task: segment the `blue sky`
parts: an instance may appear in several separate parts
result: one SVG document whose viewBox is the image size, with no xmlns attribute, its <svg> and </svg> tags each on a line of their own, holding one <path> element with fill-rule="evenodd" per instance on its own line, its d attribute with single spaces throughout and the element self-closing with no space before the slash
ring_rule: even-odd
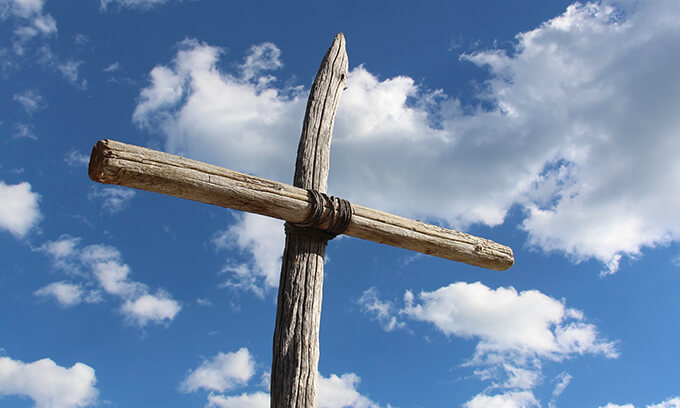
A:
<svg viewBox="0 0 680 408">
<path fill-rule="evenodd" d="M 346 35 L 351 74 L 336 117 L 328 192 L 360 204 L 485 236 L 514 248 L 516 264 L 506 272 L 495 272 L 346 237 L 333 240 L 328 247 L 321 321 L 320 407 L 505 407 L 680 407 L 677 289 L 680 285 L 680 115 L 680 4 L 675 0 L 629 0 L 586 3 L 531 1 L 298 3 L 155 0 L 0 0 L 0 407 L 268 407 L 268 382 L 283 231 L 281 222 L 160 195 L 95 184 L 86 177 L 89 151 L 97 140 L 107 138 L 157 149 L 290 183 L 306 98 L 322 56 L 338 31 Z"/>
</svg>

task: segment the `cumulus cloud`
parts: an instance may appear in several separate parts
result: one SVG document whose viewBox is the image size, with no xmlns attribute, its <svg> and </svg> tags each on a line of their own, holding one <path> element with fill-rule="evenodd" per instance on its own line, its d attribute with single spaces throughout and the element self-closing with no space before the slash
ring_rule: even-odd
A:
<svg viewBox="0 0 680 408">
<path fill-rule="evenodd" d="M 218 248 L 236 248 L 248 255 L 249 262 L 240 263 L 229 260 L 222 271 L 230 274 L 230 278 L 222 286 L 252 291 L 257 296 L 262 297 L 266 291 L 278 286 L 285 236 L 282 221 L 254 214 L 247 213 L 237 215 L 235 223 L 217 235 L 213 240 L 213 244 Z"/>
<path fill-rule="evenodd" d="M 272 88 L 260 89 L 258 84 L 265 68 L 275 68 L 275 64 L 265 63 L 257 64 L 258 71 L 253 69 L 254 61 L 261 61 L 256 46 L 246 58 L 243 72 L 234 75 L 220 71 L 217 66 L 222 50 L 194 40 L 186 40 L 179 44 L 179 50 L 171 64 L 155 66 L 150 75 L 150 84 L 140 91 L 140 98 L 133 115 L 133 121 L 142 128 L 159 129 L 166 138 L 166 148 L 171 152 L 184 154 L 241 171 L 265 176 L 274 179 L 288 182 L 292 180 L 295 155 L 306 101 L 298 90 Z M 247 81 L 242 75 L 251 75 Z"/>
<path fill-rule="evenodd" d="M 509 352 L 542 357 L 558 361 L 576 354 L 602 354 L 609 358 L 614 358 L 618 356 L 614 343 L 601 339 L 595 326 L 584 322 L 583 314 L 579 311 L 566 308 L 564 304 L 536 290 L 517 292 L 513 287 L 492 289 L 479 282 L 473 283 L 458 282 L 431 292 L 421 292 L 418 296 L 420 303 L 416 303 L 415 296 L 410 292 L 406 292 L 403 313 L 411 319 L 431 323 L 444 334 L 470 338 L 475 337 L 480 339 L 476 349 L 476 358 L 480 359 L 492 354 Z"/>
<path fill-rule="evenodd" d="M 327 378 L 319 376 L 319 408 L 342 408 L 346 407 L 359 408 L 378 408 L 379 406 L 368 398 L 360 394 L 356 389 L 360 381 L 360 377 L 353 373 L 349 373 L 339 376 L 332 374 Z"/>
<path fill-rule="evenodd" d="M 6 357 L 0 357 L 0 395 L 10 395 L 25 396 L 31 398 L 35 403 L 35 408 L 74 408 L 90 406 L 96 403 L 98 392 L 96 388 L 96 379 L 94 369 L 87 365 L 79 362 L 68 368 L 57 365 L 53 360 L 46 358 L 30 363 L 26 363 Z"/>
<path fill-rule="evenodd" d="M 170 297 L 168 293 L 164 291 L 157 291 L 157 294 L 144 294 L 132 300 L 126 300 L 121 309 L 124 314 L 137 325 L 141 327 L 145 326 L 150 322 L 160 324 L 172 321 L 177 314 L 181 309 L 179 303 Z"/>
<path fill-rule="evenodd" d="M 212 358 L 205 361 L 197 368 L 191 371 L 180 385 L 181 390 L 185 392 L 193 392 L 203 389 L 209 391 L 223 392 L 246 384 L 254 374 L 255 370 L 255 365 L 254 360 L 247 348 L 242 348 L 237 351 L 232 353 L 219 353 Z"/>
<path fill-rule="evenodd" d="M 152 294 L 147 285 L 130 279 L 131 268 L 122 261 L 122 255 L 116 248 L 105 245 L 90 245 L 80 249 L 80 238 L 63 235 L 59 239 L 45 243 L 39 249 L 51 257 L 56 268 L 64 271 L 70 275 L 82 279 L 79 283 L 55 282 L 35 291 L 36 296 L 51 297 L 64 306 L 73 306 L 82 302 L 95 303 L 102 300 L 102 293 L 117 297 L 123 302 L 120 309 L 127 322 L 143 328 L 151 323 L 158 324 L 167 324 L 172 321 L 181 309 L 180 303 L 172 298 L 169 293 L 161 289 Z"/>
<path fill-rule="evenodd" d="M 650 405 L 646 408 L 680 408 L 680 397 L 674 397 L 658 404 Z"/>
<path fill-rule="evenodd" d="M 601 261 L 606 272 L 616 272 L 623 256 L 638 257 L 642 249 L 678 240 L 680 196 L 666 188 L 679 183 L 676 157 L 680 151 L 680 120 L 671 107 L 679 105 L 680 56 L 666 51 L 680 40 L 679 3 L 666 0 L 657 0 L 637 4 L 605 2 L 572 5 L 561 15 L 528 32 L 517 34 L 512 50 L 482 50 L 461 55 L 461 63 L 472 63 L 487 71 L 490 79 L 479 86 L 478 98 L 485 104 L 467 105 L 439 90 L 431 90 L 406 76 L 381 79 L 363 66 L 353 68 L 338 112 L 329 185 L 333 193 L 367 205 L 415 218 L 441 221 L 458 228 L 474 223 L 500 225 L 513 204 L 526 210 L 522 227 L 528 232 L 530 246 L 565 253 L 576 262 L 591 258 Z M 142 89 L 133 119 L 140 127 L 159 129 L 165 140 L 167 150 L 278 180 L 290 181 L 304 105 L 300 89 L 278 88 L 272 76 L 245 69 L 232 75 L 218 68 L 221 49 L 192 40 L 182 42 L 173 62 L 153 68 L 148 86 Z M 258 55 L 270 55 L 255 67 L 278 68 L 279 53 L 273 44 L 252 48 L 244 61 L 259 61 Z"/>
<path fill-rule="evenodd" d="M 615 342 L 608 341 L 600 335 L 595 325 L 587 322 L 583 313 L 536 290 L 518 291 L 511 287 L 490 288 L 478 282 L 473 283 L 457 282 L 430 292 L 423 291 L 416 296 L 410 291 L 405 291 L 403 308 L 399 309 L 390 302 L 382 301 L 374 288 L 365 291 L 360 302 L 365 312 L 373 314 L 386 331 L 392 328 L 386 323 L 400 319 L 405 327 L 405 320 L 430 323 L 445 335 L 472 339 L 477 342 L 474 355 L 463 365 L 472 368 L 475 375 L 483 381 L 492 381 L 485 391 L 469 401 L 467 407 L 496 406 L 504 407 L 525 406 L 540 406 L 533 394 L 533 390 L 542 383 L 542 365 L 546 362 L 557 362 L 585 354 L 602 355 L 608 358 L 618 358 L 618 352 Z M 552 398 L 549 404 L 553 405 L 572 379 L 568 373 L 562 373 L 556 378 Z"/>
<path fill-rule="evenodd" d="M 270 407 L 270 398 L 268 393 L 262 392 L 255 392 L 253 393 L 246 393 L 236 396 L 228 396 L 209 394 L 207 407 L 224 408 L 266 408 Z"/>
<path fill-rule="evenodd" d="M 0 229 L 4 229 L 18 238 L 23 238 L 30 230 L 34 228 L 42 217 L 39 208 L 40 194 L 31 191 L 31 185 L 26 182 L 13 185 L 8 185 L 0 180 Z"/>
<path fill-rule="evenodd" d="M 540 407 L 540 403 L 536 399 L 532 392 L 525 391 L 519 392 L 512 392 L 490 396 L 482 394 L 476 396 L 471 400 L 467 402 L 462 406 L 465 408 L 523 408 Z"/>
</svg>

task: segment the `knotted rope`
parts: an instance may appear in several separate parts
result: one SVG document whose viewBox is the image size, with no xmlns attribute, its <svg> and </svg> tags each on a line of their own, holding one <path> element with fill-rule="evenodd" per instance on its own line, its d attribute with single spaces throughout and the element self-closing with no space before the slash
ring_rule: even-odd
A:
<svg viewBox="0 0 680 408">
<path fill-rule="evenodd" d="M 305 220 L 300 223 L 285 222 L 285 230 L 287 234 L 302 234 L 325 241 L 329 241 L 346 230 L 350 223 L 353 212 L 349 201 L 339 198 L 327 195 L 312 189 L 307 189 L 312 198 L 312 210 Z M 319 227 L 327 222 L 329 222 L 328 228 L 323 230 Z M 328 207 L 329 211 L 325 211 Z"/>
</svg>

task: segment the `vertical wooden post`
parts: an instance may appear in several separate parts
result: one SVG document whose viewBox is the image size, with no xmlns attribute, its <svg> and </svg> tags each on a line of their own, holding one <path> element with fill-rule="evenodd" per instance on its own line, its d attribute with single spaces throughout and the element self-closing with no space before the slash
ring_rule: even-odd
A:
<svg viewBox="0 0 680 408">
<path fill-rule="evenodd" d="M 274 336 L 270 394 L 272 408 L 317 408 L 317 387 L 319 348 L 319 328 L 321 311 L 324 257 L 327 242 L 321 238 L 298 232 L 287 232 L 278 295 L 278 303 Z M 344 36 L 341 32 L 335 38 L 322 62 L 310 92 L 297 156 L 294 185 L 301 188 L 312 189 L 325 193 L 327 189 L 330 146 L 335 115 L 341 94 L 345 87 L 348 65 Z"/>
</svg>

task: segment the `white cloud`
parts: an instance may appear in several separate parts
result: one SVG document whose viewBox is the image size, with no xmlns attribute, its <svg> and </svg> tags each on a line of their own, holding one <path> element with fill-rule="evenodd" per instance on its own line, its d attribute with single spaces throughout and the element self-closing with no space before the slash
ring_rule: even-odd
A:
<svg viewBox="0 0 680 408">
<path fill-rule="evenodd" d="M 361 380 L 355 373 L 348 373 L 340 376 L 332 374 L 327 378 L 320 376 L 318 385 L 319 403 L 319 408 L 343 408 L 347 407 L 358 408 L 378 408 L 378 405 L 366 397 L 360 394 L 356 389 Z"/>
<path fill-rule="evenodd" d="M 680 195 L 667 188 L 679 184 L 676 158 L 680 150 L 680 120 L 671 107 L 679 105 L 680 56 L 666 51 L 680 41 L 679 2 L 661 0 L 617 5 L 605 2 L 571 5 L 564 14 L 518 36 L 513 51 L 484 50 L 462 56 L 463 63 L 474 63 L 490 72 L 479 95 L 490 109 L 467 105 L 438 91 L 431 91 L 405 75 L 381 80 L 362 66 L 352 69 L 338 112 L 329 185 L 334 193 L 360 203 L 415 218 L 438 220 L 459 228 L 477 222 L 493 225 L 502 224 L 510 207 L 519 203 L 527 212 L 522 224 L 533 247 L 564 252 L 576 262 L 594 257 L 614 273 L 623 256 L 637 257 L 642 249 L 678 240 L 680 233 Z M 165 138 L 167 150 L 278 180 L 290 181 L 304 105 L 300 90 L 277 89 L 268 76 L 230 75 L 217 68 L 220 49 L 193 41 L 184 41 L 172 64 L 153 68 L 150 85 L 141 91 L 134 119 L 139 126 L 159 129 Z M 262 64 L 275 69 L 277 63 Z"/>
<path fill-rule="evenodd" d="M 39 46 L 35 52 L 36 56 L 35 60 L 40 64 L 60 74 L 68 82 L 72 85 L 81 90 L 87 90 L 87 80 L 81 76 L 80 66 L 84 64 L 84 61 L 78 61 L 70 59 L 65 60 L 54 54 L 51 47 L 46 43 Z"/>
<path fill-rule="evenodd" d="M 672 397 L 674 398 L 670 398 L 663 402 L 658 404 L 650 405 L 646 408 L 680 408 L 680 397 Z"/>
<path fill-rule="evenodd" d="M 19 139 L 24 138 L 34 140 L 38 140 L 33 131 L 33 126 L 29 124 L 20 123 L 16 123 L 14 126 L 16 130 L 11 137 Z"/>
<path fill-rule="evenodd" d="M 219 353 L 215 356 L 206 360 L 197 368 L 189 371 L 186 377 L 180 384 L 180 390 L 187 393 L 196 392 L 200 390 L 209 391 L 207 407 L 233 408 L 231 407 L 262 408 L 269 407 L 270 399 L 268 393 L 260 392 L 243 393 L 239 395 L 221 395 L 214 392 L 234 391 L 237 387 L 245 387 L 255 374 L 255 361 L 247 348 L 242 348 L 232 353 Z M 355 373 L 347 373 L 340 376 L 332 374 L 328 377 L 319 376 L 318 387 L 318 400 L 319 408 L 380 408 L 377 404 L 355 390 L 360 383 L 360 379 Z M 268 379 L 270 373 L 264 373 L 261 378 Z M 268 386 L 268 381 L 265 382 L 259 386 Z"/>
<path fill-rule="evenodd" d="M 242 72 L 242 78 L 247 81 L 254 78 L 263 71 L 268 71 L 275 70 L 283 66 L 282 62 L 280 60 L 281 51 L 272 43 L 270 42 L 266 42 L 261 44 L 252 46 L 241 68 Z M 271 77 L 267 76 L 268 77 L 261 77 L 257 85 L 265 85 Z"/>
<path fill-rule="evenodd" d="M 41 13 L 44 4 L 44 0 L 2 0 L 0 3 L 0 19 L 5 19 L 12 15 L 17 17 L 28 18 L 34 15 Z"/>
<path fill-rule="evenodd" d="M 379 408 L 380 406 L 370 399 L 359 393 L 356 389 L 360 382 L 360 378 L 355 373 L 347 373 L 340 376 L 332 374 L 328 377 L 319 376 L 318 389 L 318 404 L 319 408 Z M 208 407 L 231 408 L 241 407 L 256 408 L 264 408 L 269 407 L 270 401 L 269 393 L 259 392 L 245 393 L 235 396 L 216 395 L 212 393 L 208 396 Z"/>
<path fill-rule="evenodd" d="M 27 90 L 23 92 L 15 94 L 13 98 L 15 101 L 22 105 L 25 111 L 30 115 L 43 108 L 46 106 L 43 101 L 43 98 L 38 91 L 32 90 Z"/>
<path fill-rule="evenodd" d="M 44 297 L 52 297 L 60 304 L 65 307 L 69 307 L 74 306 L 82 302 L 83 292 L 79 284 L 78 285 L 63 281 L 58 282 L 54 282 L 43 287 L 34 292 L 34 295 Z"/>
<path fill-rule="evenodd" d="M 235 223 L 214 238 L 213 242 L 217 248 L 236 248 L 248 254 L 252 262 L 239 264 L 229 260 L 223 271 L 230 273 L 232 277 L 222 286 L 250 290 L 261 298 L 266 290 L 277 287 L 279 279 L 285 236 L 282 221 L 254 214 L 247 213 L 237 215 Z"/>
<path fill-rule="evenodd" d="M 70 167 L 80 167 L 87 166 L 89 162 L 89 156 L 81 153 L 74 149 L 66 154 L 64 158 L 65 163 Z"/>
<path fill-rule="evenodd" d="M 158 324 L 164 323 L 172 321 L 177 314 L 182 309 L 178 302 L 169 297 L 167 293 L 163 291 L 158 291 L 155 295 L 149 294 L 144 294 L 132 300 L 127 300 L 121 308 L 122 312 L 137 325 L 141 327 L 145 326 L 150 322 Z"/>
<path fill-rule="evenodd" d="M 83 61 L 78 61 L 68 60 L 64 62 L 60 62 L 56 64 L 56 68 L 68 82 L 77 87 L 83 90 L 87 89 L 87 79 L 80 79 L 80 73 L 79 68 L 83 63 Z"/>
<path fill-rule="evenodd" d="M 228 396 L 209 394 L 207 407 L 228 408 L 270 408 L 270 398 L 268 393 L 262 392 L 256 392 L 254 393 L 244 393 L 238 396 Z"/>
<path fill-rule="evenodd" d="M 43 244 L 38 250 L 42 251 L 51 256 L 55 267 L 73 275 L 77 275 L 80 274 L 80 270 L 75 260 L 77 253 L 77 248 L 80 242 L 80 238 L 70 236 L 66 234 L 53 241 L 49 241 Z"/>
<path fill-rule="evenodd" d="M 96 403 L 98 392 L 95 386 L 96 380 L 94 369 L 82 363 L 75 363 L 72 367 L 67 368 L 56 365 L 51 359 L 46 358 L 30 363 L 26 363 L 6 357 L 0 357 L 0 395 L 13 395 L 26 396 L 34 400 L 36 408 L 73 408 L 90 406 Z"/>
<path fill-rule="evenodd" d="M 555 379 L 556 384 L 552 394 L 552 398 L 549 404 L 549 408 L 553 408 L 556 407 L 555 402 L 564 391 L 571 381 L 573 377 L 569 373 L 565 372 L 560 373 Z"/>
<path fill-rule="evenodd" d="M 229 166 L 241 172 L 255 173 L 271 178 L 288 182 L 292 179 L 295 154 L 306 102 L 298 91 L 258 88 L 259 77 L 255 76 L 249 81 L 240 77 L 221 72 L 216 66 L 222 50 L 193 40 L 186 40 L 179 44 L 179 51 L 170 66 L 158 65 L 151 71 L 150 85 L 141 90 L 138 104 L 133 115 L 133 121 L 140 127 L 160 130 L 166 137 L 166 147 L 170 152 L 181 153 L 210 162 Z"/>
<path fill-rule="evenodd" d="M 255 372 L 255 364 L 253 358 L 247 348 L 242 348 L 237 351 L 232 353 L 219 353 L 211 359 L 205 361 L 198 367 L 190 372 L 180 385 L 181 390 L 185 392 L 195 392 L 201 389 L 220 392 L 231 390 L 237 386 L 244 386 L 251 378 Z"/>
<path fill-rule="evenodd" d="M 40 36 L 48 37 L 57 33 L 57 27 L 56 22 L 51 15 L 41 13 L 45 2 L 41 0 L 4 0 L 0 2 L 0 21 L 4 21 L 12 18 L 14 24 L 13 49 L 15 54 L 19 56 L 24 55 L 26 46 L 31 39 Z"/>
<path fill-rule="evenodd" d="M 526 390 L 532 389 L 539 383 L 540 375 L 536 370 L 519 368 L 508 364 L 504 364 L 503 367 L 508 376 L 507 382 L 503 384 L 502 388 Z"/>
<path fill-rule="evenodd" d="M 56 33 L 57 31 L 56 21 L 49 15 L 42 15 L 37 17 L 33 20 L 33 24 L 36 29 L 43 35 L 48 35 Z"/>
<path fill-rule="evenodd" d="M 120 63 L 118 62 L 114 62 L 109 65 L 102 70 L 104 72 L 111 73 L 119 70 L 120 68 Z"/>
<path fill-rule="evenodd" d="M 129 203 L 136 193 L 134 190 L 128 188 L 116 186 L 102 187 L 97 186 L 93 188 L 91 193 L 87 195 L 89 199 L 100 199 L 102 207 L 104 210 L 112 214 L 122 211 Z M 77 155 L 74 159 L 81 159 L 83 158 Z M 89 162 L 89 158 L 85 159 Z"/>
<path fill-rule="evenodd" d="M 612 403 L 609 403 L 606 405 L 599 408 L 635 408 L 634 405 L 630 404 L 620 405 Z"/>
<path fill-rule="evenodd" d="M 149 9 L 153 7 L 164 3 L 169 0 L 100 0 L 100 6 L 102 10 L 106 10 L 110 4 L 115 4 L 121 7 L 133 8 L 140 9 Z"/>
<path fill-rule="evenodd" d="M 87 45 L 90 41 L 90 37 L 89 36 L 85 34 L 79 33 L 74 36 L 74 44 L 78 45 L 79 46 L 83 46 Z"/>
<path fill-rule="evenodd" d="M 0 229 L 6 230 L 18 238 L 22 238 L 33 228 L 34 228 L 42 217 L 38 205 L 40 198 L 39 194 L 31 191 L 31 185 L 26 182 L 13 185 L 8 185 L 0 180 Z"/>
<path fill-rule="evenodd" d="M 540 404 L 532 393 L 528 391 L 523 391 L 519 392 L 511 392 L 502 394 L 492 395 L 479 394 L 462 406 L 465 408 L 523 408 L 540 407 Z"/>
<path fill-rule="evenodd" d="M 122 263 L 120 254 L 118 250 L 112 247 L 101 245 L 92 245 L 83 249 L 80 255 L 82 261 L 86 263 L 91 269 L 94 276 L 103 290 L 107 293 L 127 299 L 142 297 L 147 291 L 145 285 L 128 279 L 130 269 L 128 265 Z"/>
<path fill-rule="evenodd" d="M 155 294 L 151 294 L 147 285 L 130 279 L 130 267 L 122 261 L 122 255 L 116 248 L 105 245 L 90 245 L 79 249 L 80 238 L 64 235 L 57 240 L 45 243 L 39 249 L 52 257 L 55 267 L 83 280 L 79 283 L 56 282 L 40 289 L 34 293 L 39 296 L 53 296 L 61 305 L 70 306 L 81 302 L 92 303 L 103 301 L 102 292 L 119 298 L 123 302 L 120 311 L 128 322 L 143 328 L 151 323 L 158 324 L 167 324 L 173 320 L 181 309 L 181 304 L 172 298 L 170 294 L 160 288 Z M 95 286 L 101 288 L 84 290 L 83 288 Z"/>
<path fill-rule="evenodd" d="M 610 358 L 618 357 L 615 345 L 600 338 L 594 325 L 583 322 L 582 313 L 572 309 L 568 309 L 560 302 L 535 290 L 524 291 L 519 293 L 512 287 L 492 289 L 479 282 L 470 284 L 462 282 L 458 282 L 431 292 L 421 292 L 418 296 L 420 304 L 415 303 L 414 296 L 408 291 L 405 297 L 406 304 L 402 313 L 413 319 L 431 323 L 444 334 L 466 337 L 478 337 L 480 341 L 476 350 L 477 358 L 482 358 L 490 354 L 510 352 L 559 360 L 578 354 L 590 353 L 595 354 L 602 354 Z"/>
<path fill-rule="evenodd" d="M 469 401 L 465 407 L 516 407 L 540 406 L 532 391 L 543 382 L 542 368 L 543 362 L 557 362 L 583 354 L 601 354 L 608 358 L 618 358 L 618 352 L 615 343 L 602 338 L 594 325 L 586 322 L 583 312 L 566 306 L 561 302 L 535 290 L 518 292 L 512 287 L 492 289 L 478 282 L 474 283 L 457 282 L 430 292 L 421 292 L 417 296 L 407 290 L 404 295 L 404 307 L 399 310 L 391 303 L 380 300 L 377 291 L 373 288 L 365 291 L 359 303 L 365 312 L 374 315 L 386 330 L 390 330 L 389 322 L 398 317 L 429 323 L 446 335 L 474 339 L 477 343 L 474 355 L 463 366 L 472 367 L 476 377 L 483 381 L 492 381 L 486 390 Z M 572 379 L 566 372 L 557 377 L 550 406 L 552 406 Z M 492 395 L 493 390 L 502 391 Z"/>
<path fill-rule="evenodd" d="M 371 287 L 363 292 L 361 297 L 357 300 L 357 304 L 361 307 L 363 312 L 373 316 L 381 325 L 386 332 L 405 327 L 405 323 L 398 320 L 396 315 L 398 312 L 395 308 L 393 303 L 388 301 L 383 301 L 378 298 L 378 293 L 376 287 Z"/>
</svg>

